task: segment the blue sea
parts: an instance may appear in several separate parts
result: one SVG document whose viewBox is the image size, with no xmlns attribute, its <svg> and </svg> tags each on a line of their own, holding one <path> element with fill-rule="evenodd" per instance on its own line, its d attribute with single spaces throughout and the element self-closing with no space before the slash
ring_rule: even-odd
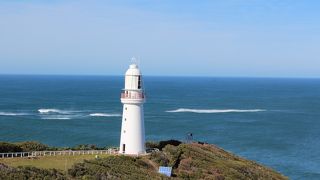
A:
<svg viewBox="0 0 320 180">
<path fill-rule="evenodd" d="M 147 95 L 147 102 L 145 106 L 145 115 L 146 137 L 148 141 L 153 141 L 173 139 L 184 140 L 187 133 L 192 132 L 195 140 L 212 143 L 238 155 L 258 162 L 274 169 L 293 179 L 320 179 L 320 79 L 286 79 L 252 78 L 221 78 L 189 77 L 145 77 L 144 82 Z M 13 142 L 33 140 L 54 146 L 74 146 L 80 144 L 95 144 L 101 146 L 118 146 L 119 142 L 122 108 L 120 101 L 120 92 L 124 85 L 124 77 L 100 76 L 28 76 L 0 75 L 0 141 L 9 141 Z"/>
</svg>

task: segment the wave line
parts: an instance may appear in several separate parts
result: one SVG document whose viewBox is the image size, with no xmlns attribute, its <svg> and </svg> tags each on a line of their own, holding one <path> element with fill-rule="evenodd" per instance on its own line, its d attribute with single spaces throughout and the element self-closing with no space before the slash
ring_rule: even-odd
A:
<svg viewBox="0 0 320 180">
<path fill-rule="evenodd" d="M 93 113 L 88 116 L 97 117 L 118 117 L 122 115 L 118 114 L 114 114 L 100 113 Z"/>
<path fill-rule="evenodd" d="M 235 113 L 252 112 L 258 112 L 267 111 L 263 109 L 190 109 L 184 108 L 180 108 L 175 110 L 169 110 L 165 112 L 174 113 L 181 113 L 185 112 L 196 113 Z"/>
<path fill-rule="evenodd" d="M 5 112 L 0 112 L 0 116 L 24 116 L 29 114 L 26 113 L 19 113 Z"/>
<path fill-rule="evenodd" d="M 41 114 L 48 114 L 52 113 L 59 114 L 71 114 L 79 111 L 60 110 L 61 109 L 38 109 L 38 112 Z"/>
</svg>

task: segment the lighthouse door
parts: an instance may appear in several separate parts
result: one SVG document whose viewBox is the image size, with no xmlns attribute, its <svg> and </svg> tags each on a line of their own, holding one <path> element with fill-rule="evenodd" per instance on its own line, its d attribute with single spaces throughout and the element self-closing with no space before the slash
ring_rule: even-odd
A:
<svg viewBox="0 0 320 180">
<path fill-rule="evenodd" d="M 124 154 L 125 152 L 125 144 L 123 144 L 123 148 L 122 149 Z"/>
</svg>

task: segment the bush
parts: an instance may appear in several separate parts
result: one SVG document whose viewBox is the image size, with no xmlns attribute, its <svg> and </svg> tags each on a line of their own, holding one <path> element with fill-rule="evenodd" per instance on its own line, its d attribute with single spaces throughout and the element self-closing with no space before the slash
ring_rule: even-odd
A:
<svg viewBox="0 0 320 180">
<path fill-rule="evenodd" d="M 156 148 L 160 150 L 162 150 L 165 146 L 169 145 L 178 146 L 183 142 L 181 142 L 177 140 L 166 140 L 168 141 L 152 142 L 146 142 L 146 147 L 149 148 Z"/>
<path fill-rule="evenodd" d="M 170 140 L 166 141 L 161 141 L 160 140 L 158 149 L 161 150 L 168 145 L 177 146 L 178 146 L 183 142 L 181 142 L 177 140 Z"/>
<path fill-rule="evenodd" d="M 88 144 L 78 145 L 74 147 L 70 148 L 71 147 L 51 147 L 41 143 L 34 141 L 28 141 L 24 142 L 12 143 L 4 142 L 0 142 L 0 153 L 15 152 L 22 152 L 41 151 L 47 151 L 66 150 L 102 150 L 107 148 L 105 148 L 97 147 L 96 145 L 92 144 Z"/>
<path fill-rule="evenodd" d="M 0 153 L 13 152 L 19 152 L 23 151 L 22 148 L 15 144 L 4 142 L 0 142 Z"/>
<path fill-rule="evenodd" d="M 102 148 L 95 146 L 97 145 L 91 144 L 81 144 L 83 145 L 78 145 L 74 147 L 70 148 L 73 150 L 101 150 L 105 148 Z"/>
<path fill-rule="evenodd" d="M 22 150 L 22 151 L 26 152 L 35 151 L 42 151 L 49 150 L 49 147 L 48 146 L 38 142 L 32 141 L 26 141 L 28 142 L 24 142 L 16 143 L 16 145 L 18 145 Z"/>
</svg>

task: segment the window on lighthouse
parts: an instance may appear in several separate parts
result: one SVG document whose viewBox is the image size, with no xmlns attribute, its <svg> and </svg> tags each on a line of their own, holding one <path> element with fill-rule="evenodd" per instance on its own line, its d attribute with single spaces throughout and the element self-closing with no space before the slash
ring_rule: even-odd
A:
<svg viewBox="0 0 320 180">
<path fill-rule="evenodd" d="M 138 76 L 138 89 L 141 89 L 141 76 Z"/>
</svg>

